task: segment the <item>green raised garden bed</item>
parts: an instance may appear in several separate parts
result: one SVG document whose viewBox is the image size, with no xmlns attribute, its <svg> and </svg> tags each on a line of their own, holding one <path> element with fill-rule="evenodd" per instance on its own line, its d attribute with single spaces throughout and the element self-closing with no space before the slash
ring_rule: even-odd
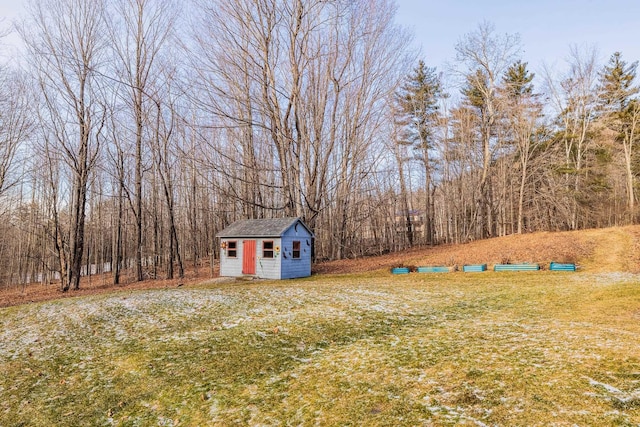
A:
<svg viewBox="0 0 640 427">
<path fill-rule="evenodd" d="M 550 270 L 553 271 L 569 271 L 573 272 L 576 271 L 576 265 L 572 263 L 563 263 L 551 262 L 550 266 Z"/>
<path fill-rule="evenodd" d="M 498 264 L 494 265 L 494 271 L 498 272 L 501 271 L 535 271 L 540 270 L 539 264 L 531 264 L 526 263 L 522 264 Z"/>
<path fill-rule="evenodd" d="M 463 268 L 463 272 L 482 272 L 487 270 L 487 264 L 479 264 L 477 265 L 464 265 Z"/>
<path fill-rule="evenodd" d="M 417 270 L 418 273 L 445 273 L 450 272 L 450 268 L 443 266 L 427 266 L 423 267 L 418 267 Z"/>
</svg>

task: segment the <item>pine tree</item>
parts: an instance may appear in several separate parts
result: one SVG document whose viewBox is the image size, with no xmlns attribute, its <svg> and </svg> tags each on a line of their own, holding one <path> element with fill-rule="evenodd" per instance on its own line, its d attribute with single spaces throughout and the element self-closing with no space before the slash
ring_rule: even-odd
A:
<svg viewBox="0 0 640 427">
<path fill-rule="evenodd" d="M 542 108 L 537 99 L 538 97 L 534 92 L 534 87 L 532 83 L 534 76 L 527 68 L 527 63 L 518 60 L 507 69 L 502 78 L 502 90 L 504 94 L 505 110 L 505 117 L 512 142 L 514 146 L 520 169 L 520 177 L 517 209 L 516 230 L 518 234 L 523 233 L 524 223 L 524 201 L 526 188 L 529 175 L 530 162 L 541 141 L 535 137 Z"/>
<path fill-rule="evenodd" d="M 635 83 L 636 73 L 638 62 L 628 64 L 623 60 L 620 52 L 616 52 L 611 57 L 608 64 L 604 68 L 600 75 L 600 109 L 602 117 L 608 128 L 614 132 L 616 141 L 622 144 L 625 162 L 627 194 L 627 207 L 631 220 L 635 222 L 635 196 L 634 192 L 635 178 L 633 167 L 633 161 L 635 145 L 639 138 L 638 126 L 640 125 L 640 107 L 636 96 L 640 90 Z"/>
<path fill-rule="evenodd" d="M 600 92 L 601 106 L 604 112 L 612 114 L 616 116 L 623 114 L 633 100 L 633 96 L 637 94 L 639 90 L 634 84 L 638 63 L 637 61 L 629 65 L 623 60 L 621 52 L 616 52 L 611 57 L 608 64 L 604 68 L 600 76 Z"/>
<path fill-rule="evenodd" d="M 422 163 L 425 171 L 425 236 L 428 244 L 434 244 L 434 233 L 433 218 L 434 214 L 433 197 L 434 188 L 432 179 L 434 167 L 434 159 L 431 153 L 434 147 L 435 137 L 435 129 L 438 125 L 439 115 L 439 103 L 443 96 L 442 84 L 435 68 L 427 67 L 422 59 L 410 75 L 408 75 L 396 98 L 401 116 L 401 121 L 405 130 L 403 143 L 413 146 L 416 159 Z"/>
<path fill-rule="evenodd" d="M 503 77 L 503 84 L 508 98 L 516 101 L 529 96 L 533 95 L 533 86 L 532 81 L 535 76 L 535 74 L 529 72 L 527 68 L 527 62 L 523 62 L 519 60 L 508 68 Z"/>
<path fill-rule="evenodd" d="M 469 105 L 479 110 L 481 115 L 483 116 L 487 102 L 487 94 L 490 92 L 488 79 L 486 75 L 482 70 L 478 69 L 475 73 L 467 76 L 466 86 L 462 88 L 461 92 Z"/>
<path fill-rule="evenodd" d="M 490 178 L 492 137 L 494 133 L 494 125 L 497 115 L 496 88 L 485 70 L 479 68 L 466 76 L 466 86 L 462 88 L 461 92 L 466 102 L 478 116 L 479 130 L 479 141 L 481 145 L 481 153 L 482 165 L 477 202 L 478 237 L 485 238 L 496 234 L 496 224 L 491 218 L 495 218 L 492 183 Z"/>
</svg>

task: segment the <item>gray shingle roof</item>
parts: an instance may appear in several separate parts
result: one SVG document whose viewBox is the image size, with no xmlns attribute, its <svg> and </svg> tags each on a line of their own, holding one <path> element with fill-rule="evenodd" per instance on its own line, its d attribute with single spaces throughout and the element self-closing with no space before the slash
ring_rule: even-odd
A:
<svg viewBox="0 0 640 427">
<path fill-rule="evenodd" d="M 217 234 L 217 237 L 223 238 L 234 237 L 278 237 L 291 227 L 298 222 L 311 234 L 311 232 L 305 224 L 298 218 L 278 218 L 276 219 L 266 219 L 240 220 L 235 222 Z"/>
</svg>

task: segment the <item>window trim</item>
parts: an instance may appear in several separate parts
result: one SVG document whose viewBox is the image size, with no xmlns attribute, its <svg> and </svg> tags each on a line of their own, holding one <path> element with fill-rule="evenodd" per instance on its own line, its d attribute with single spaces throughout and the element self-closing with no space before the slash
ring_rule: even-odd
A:
<svg viewBox="0 0 640 427">
<path fill-rule="evenodd" d="M 227 257 L 230 258 L 237 258 L 237 253 L 238 249 L 237 240 L 231 240 L 227 241 Z M 233 248 L 230 246 L 234 246 Z"/>
<path fill-rule="evenodd" d="M 262 243 L 262 257 L 266 259 L 274 259 L 275 257 L 275 248 L 274 241 L 272 240 L 263 240 Z M 272 246 L 269 248 L 265 248 L 266 244 L 270 244 Z M 270 252 L 270 256 L 266 255 Z"/>
<path fill-rule="evenodd" d="M 292 259 L 301 259 L 302 248 L 301 241 L 297 240 L 293 240 L 295 241 L 292 241 Z M 296 250 L 296 243 L 298 247 Z"/>
</svg>

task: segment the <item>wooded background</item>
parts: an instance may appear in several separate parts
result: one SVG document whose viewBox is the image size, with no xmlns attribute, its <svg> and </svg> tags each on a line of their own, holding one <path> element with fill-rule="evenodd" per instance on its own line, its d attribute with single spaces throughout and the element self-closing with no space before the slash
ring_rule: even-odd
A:
<svg viewBox="0 0 640 427">
<path fill-rule="evenodd" d="M 26 48 L 0 70 L 0 285 L 55 281 L 64 290 L 79 288 L 81 275 L 111 271 L 115 284 L 127 268 L 135 279 L 182 276 L 187 263 L 196 266 L 218 253 L 215 234 L 237 219 L 300 216 L 316 235 L 315 255 L 318 260 L 374 255 L 418 245 L 436 245 L 539 230 L 568 230 L 635 223 L 637 217 L 638 131 L 636 64 L 612 52 L 609 61 L 601 64 L 594 49 L 571 47 L 563 71 L 529 70 L 518 35 L 502 34 L 486 21 L 459 39 L 454 65 L 444 71 L 433 68 L 411 48 L 411 35 L 394 22 L 395 4 L 390 0 L 31 0 L 26 18 L 15 26 Z"/>
</svg>

